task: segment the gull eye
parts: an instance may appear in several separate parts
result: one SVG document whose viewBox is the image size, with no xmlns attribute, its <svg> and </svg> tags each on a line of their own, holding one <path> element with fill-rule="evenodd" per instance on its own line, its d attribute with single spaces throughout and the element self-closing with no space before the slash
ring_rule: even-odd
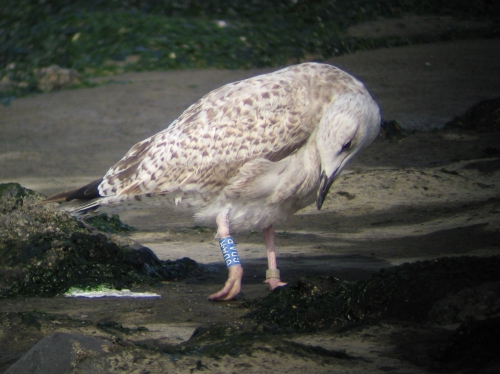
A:
<svg viewBox="0 0 500 374">
<path fill-rule="evenodd" d="M 350 148 L 352 144 L 352 141 L 348 141 L 342 148 L 342 151 L 344 151 Z"/>
</svg>

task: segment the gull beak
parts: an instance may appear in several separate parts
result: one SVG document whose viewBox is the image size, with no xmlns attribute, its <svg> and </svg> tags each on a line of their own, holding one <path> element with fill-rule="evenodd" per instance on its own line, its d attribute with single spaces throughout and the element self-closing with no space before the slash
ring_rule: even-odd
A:
<svg viewBox="0 0 500 374">
<path fill-rule="evenodd" d="M 328 192 L 335 179 L 336 179 L 337 173 L 339 169 L 338 169 L 334 171 L 330 177 L 326 177 L 325 171 L 322 171 L 321 175 L 320 176 L 320 184 L 317 195 L 316 205 L 318 210 L 320 210 L 322 206 Z"/>
</svg>

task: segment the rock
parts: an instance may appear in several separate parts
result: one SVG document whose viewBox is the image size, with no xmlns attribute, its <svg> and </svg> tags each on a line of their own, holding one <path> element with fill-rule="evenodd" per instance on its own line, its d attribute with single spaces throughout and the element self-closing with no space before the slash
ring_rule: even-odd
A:
<svg viewBox="0 0 500 374">
<path fill-rule="evenodd" d="M 4 373 L 9 374 L 25 374 L 30 373 L 45 374 L 51 374 L 66 373 L 79 363 L 90 357 L 96 356 L 109 351 L 113 344 L 110 342 L 100 339 L 75 333 L 68 333 L 58 332 L 44 338 L 37 343 L 29 350 L 14 364 Z"/>
<path fill-rule="evenodd" d="M 440 358 L 441 363 L 446 365 L 446 372 L 475 373 L 500 373 L 500 317 L 483 320 L 471 320 L 463 323 L 454 333 L 450 340 L 449 346 L 445 349 Z"/>
<path fill-rule="evenodd" d="M 384 136 L 385 138 L 390 140 L 393 139 L 401 139 L 405 137 L 408 133 L 408 131 L 404 130 L 399 124 L 397 121 L 393 120 L 382 120 L 381 123 L 380 135 Z"/>
<path fill-rule="evenodd" d="M 77 71 L 73 69 L 68 69 L 62 68 L 57 65 L 52 65 L 46 68 L 35 69 L 34 72 L 38 85 L 38 87 L 41 91 L 48 92 L 53 90 L 58 89 L 68 88 L 76 84 L 82 83 L 83 79 L 81 75 Z"/>
<path fill-rule="evenodd" d="M 42 195 L 39 194 L 34 191 L 25 188 L 17 183 L 0 183 L 0 214 L 6 214 L 22 206 L 26 200 L 28 202 L 33 202 L 34 200 L 41 199 Z"/>
<path fill-rule="evenodd" d="M 123 239 L 116 235 L 106 235 L 96 230 L 91 234 L 87 228 L 80 227 L 77 221 L 67 213 L 37 202 L 42 199 L 41 195 L 16 183 L 0 184 L 0 263 L 0 298 L 24 295 L 49 297 L 66 292 L 70 287 L 85 288 L 93 288 L 102 285 L 116 289 L 129 288 L 136 284 L 151 284 L 164 280 L 178 279 L 197 274 L 201 274 L 203 270 L 195 261 L 185 258 L 173 261 L 161 261 L 150 249 L 132 241 Z M 101 218 L 99 228 L 104 231 L 111 221 L 115 227 L 123 228 L 123 223 L 117 217 L 110 219 Z"/>
<path fill-rule="evenodd" d="M 445 124 L 445 129 L 449 129 L 472 130 L 478 132 L 496 132 L 500 131 L 500 97 L 482 101 L 470 108 L 462 115 L 455 118 L 451 121 Z"/>
</svg>

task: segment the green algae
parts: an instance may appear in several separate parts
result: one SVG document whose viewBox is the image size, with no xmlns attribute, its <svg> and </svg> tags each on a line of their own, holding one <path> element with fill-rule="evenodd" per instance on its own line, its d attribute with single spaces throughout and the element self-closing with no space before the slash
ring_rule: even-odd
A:
<svg viewBox="0 0 500 374">
<path fill-rule="evenodd" d="M 175 261 L 160 261 L 152 251 L 145 247 L 124 245 L 116 238 L 109 237 L 101 233 L 91 234 L 71 216 L 64 212 L 55 210 L 49 206 L 37 203 L 44 197 L 15 183 L 0 184 L 0 255 L 2 259 L 0 266 L 0 297 L 27 296 L 52 296 L 64 293 L 72 286 L 85 289 L 103 285 L 118 289 L 128 288 L 136 284 L 151 284 L 163 280 L 179 279 L 201 270 L 195 262 L 187 258 Z M 117 216 L 110 219 L 100 217 L 99 227 L 109 232 L 129 227 L 122 224 Z"/>
<path fill-rule="evenodd" d="M 185 68 L 243 68 L 279 66 L 312 58 L 322 59 L 362 50 L 470 38 L 498 36 L 498 20 L 500 8 L 494 1 L 488 0 L 449 2 L 445 1 L 381 0 L 375 2 L 367 0 L 350 1 L 344 0 L 291 1 L 287 0 L 267 1 L 220 0 L 200 1 L 104 1 L 97 0 L 64 2 L 52 0 L 4 0 L 0 6 L 0 78 L 4 87 L 0 91 L 0 104 L 7 105 L 16 97 L 41 91 L 34 70 L 54 65 L 74 69 L 85 77 L 124 73 L 128 71 L 163 70 Z M 462 19 L 482 19 L 491 22 L 491 26 L 477 29 L 449 29 L 439 35 L 387 36 L 380 38 L 355 38 L 345 34 L 349 26 L 380 18 L 402 18 L 407 14 L 450 16 Z M 90 87 L 96 84 L 85 81 L 78 86 Z"/>
</svg>

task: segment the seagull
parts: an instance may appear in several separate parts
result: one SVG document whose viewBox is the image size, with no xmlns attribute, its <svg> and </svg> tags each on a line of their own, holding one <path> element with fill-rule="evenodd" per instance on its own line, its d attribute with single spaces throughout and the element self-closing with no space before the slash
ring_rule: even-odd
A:
<svg viewBox="0 0 500 374">
<path fill-rule="evenodd" d="M 197 224 L 217 227 L 217 235 L 228 271 L 228 279 L 221 290 L 209 296 L 210 300 L 231 300 L 241 292 L 243 269 L 231 233 L 262 229 L 267 252 L 268 264 L 265 281 L 271 290 L 284 285 L 277 267 L 273 225 L 285 220 L 299 210 L 315 202 L 317 209 L 321 208 L 331 186 L 348 162 L 364 147 L 370 144 L 379 132 L 381 119 L 379 107 L 363 84 L 351 75 L 332 65 L 316 63 L 304 63 L 225 85 L 209 93 L 188 108 L 164 130 L 134 145 L 122 159 L 107 171 L 104 177 L 82 187 L 60 193 L 48 198 L 44 202 L 71 202 L 62 207 L 79 219 L 104 212 L 113 213 L 125 208 L 143 208 L 147 206 L 163 206 L 175 212 L 189 212 Z"/>
</svg>

